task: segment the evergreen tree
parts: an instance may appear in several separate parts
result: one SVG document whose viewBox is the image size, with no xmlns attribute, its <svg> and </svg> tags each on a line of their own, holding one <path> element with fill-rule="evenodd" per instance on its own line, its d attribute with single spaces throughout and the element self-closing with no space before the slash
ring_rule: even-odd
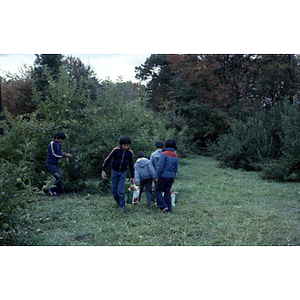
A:
<svg viewBox="0 0 300 300">
<path fill-rule="evenodd" d="M 138 67 L 135 66 L 136 78 L 142 81 L 146 81 L 146 88 L 149 94 L 150 98 L 148 105 L 150 107 L 155 111 L 160 111 L 167 112 L 171 106 L 171 102 L 172 80 L 174 75 L 171 70 L 170 63 L 167 59 L 165 54 L 153 54 L 146 59 L 145 63 Z"/>
</svg>

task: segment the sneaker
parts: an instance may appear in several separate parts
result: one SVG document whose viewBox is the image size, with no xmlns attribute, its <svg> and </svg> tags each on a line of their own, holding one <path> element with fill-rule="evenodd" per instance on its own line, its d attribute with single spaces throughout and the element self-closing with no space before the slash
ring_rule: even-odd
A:
<svg viewBox="0 0 300 300">
<path fill-rule="evenodd" d="M 49 194 L 52 196 L 60 197 L 59 196 L 61 195 L 56 192 L 53 192 L 49 190 Z"/>
<path fill-rule="evenodd" d="M 151 205 L 148 205 L 147 208 L 150 209 L 151 207 Z"/>
<path fill-rule="evenodd" d="M 168 207 L 166 207 L 162 209 L 159 211 L 162 212 L 168 211 Z"/>
<path fill-rule="evenodd" d="M 124 207 L 120 207 L 120 209 L 124 214 L 126 212 L 126 208 Z"/>
</svg>

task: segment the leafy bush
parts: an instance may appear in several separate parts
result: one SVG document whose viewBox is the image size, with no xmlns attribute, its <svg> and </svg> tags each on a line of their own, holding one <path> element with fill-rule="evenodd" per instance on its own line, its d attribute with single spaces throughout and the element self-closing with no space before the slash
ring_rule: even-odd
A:
<svg viewBox="0 0 300 300">
<path fill-rule="evenodd" d="M 185 138 L 184 133 L 176 135 L 176 129 L 168 129 L 168 119 L 163 116 L 154 113 L 146 107 L 147 95 L 142 93 L 123 94 L 121 83 L 115 84 L 108 80 L 102 82 L 102 89 L 94 100 L 90 100 L 89 91 L 78 84 L 72 77 L 70 72 L 62 67 L 58 77 L 55 81 L 53 77 L 46 69 L 45 75 L 49 84 L 47 95 L 42 99 L 39 92 L 34 91 L 33 100 L 37 105 L 35 112 L 13 118 L 6 110 L 4 114 L 6 120 L 2 122 L 5 134 L 0 137 L 0 155 L 13 164 L 17 164 L 20 158 L 16 151 L 20 149 L 25 140 L 30 140 L 30 147 L 26 159 L 28 175 L 40 190 L 48 179 L 49 172 L 46 167 L 47 146 L 57 131 L 64 131 L 68 137 L 62 144 L 62 151 L 72 153 L 72 158 L 68 160 L 63 158 L 60 162 L 60 168 L 63 175 L 63 188 L 65 192 L 83 190 L 87 188 L 85 181 L 94 176 L 100 177 L 102 163 L 113 148 L 119 144 L 120 137 L 125 135 L 130 136 L 132 143 L 132 149 L 135 155 L 140 151 L 144 151 L 148 156 L 155 150 L 154 143 L 158 140 L 164 141 L 170 138 L 177 139 L 178 149 L 184 149 L 182 142 Z M 136 98 L 128 99 L 129 94 Z"/>
<path fill-rule="evenodd" d="M 248 170 L 254 170 L 259 168 L 260 164 L 264 162 L 265 160 L 276 156 L 276 149 L 273 136 L 266 130 L 264 121 L 258 117 L 249 118 L 247 122 L 235 122 L 229 133 L 220 137 L 218 144 L 211 147 L 210 150 L 214 153 L 216 158 L 221 161 L 223 165 L 235 168 L 242 168 Z"/>
<path fill-rule="evenodd" d="M 300 159 L 299 155 L 300 151 L 300 113 L 298 104 L 291 105 L 285 102 L 281 116 L 281 131 L 280 135 L 281 141 L 281 152 L 282 154 L 279 159 L 273 160 L 268 164 L 264 166 L 262 174 L 263 178 L 270 179 L 288 181 L 300 181 Z"/>
<path fill-rule="evenodd" d="M 245 121 L 236 122 L 228 134 L 224 135 L 218 140 L 218 144 L 213 144 L 208 148 L 223 165 L 235 168 L 242 168 L 246 170 L 261 170 L 263 178 L 277 180 L 300 181 L 300 160 L 299 156 L 300 150 L 300 117 L 298 104 L 291 104 L 288 101 L 274 105 L 269 111 L 259 111 Z"/>
<path fill-rule="evenodd" d="M 24 233 L 24 228 L 30 228 L 29 212 L 34 210 L 35 196 L 39 190 L 36 187 L 32 186 L 30 178 L 28 175 L 26 158 L 29 148 L 30 143 L 26 143 L 22 157 L 18 164 L 11 163 L 1 157 L 0 164 L 0 244 L 18 244 L 20 238 L 19 231 L 21 228 Z"/>
<path fill-rule="evenodd" d="M 223 165 L 235 168 L 242 168 L 246 170 L 260 170 L 269 160 L 278 158 L 281 153 L 281 126 L 281 120 L 283 108 L 282 104 L 276 104 L 268 111 L 261 110 L 256 112 L 245 121 L 236 121 L 230 129 L 229 133 L 224 135 L 219 138 L 218 143 L 210 146 L 209 149 Z"/>
</svg>

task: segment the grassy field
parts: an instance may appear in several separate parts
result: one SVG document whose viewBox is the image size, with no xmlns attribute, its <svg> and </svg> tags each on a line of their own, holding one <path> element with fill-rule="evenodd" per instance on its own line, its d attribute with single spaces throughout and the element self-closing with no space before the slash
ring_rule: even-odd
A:
<svg viewBox="0 0 300 300">
<path fill-rule="evenodd" d="M 178 176 L 172 188 L 179 193 L 179 205 L 173 209 L 173 213 L 160 213 L 157 206 L 147 209 L 144 193 L 141 202 L 137 205 L 127 205 L 127 213 L 123 213 L 117 208 L 111 194 L 104 195 L 66 194 L 60 198 L 52 198 L 48 195 L 40 197 L 33 217 L 35 229 L 29 234 L 27 240 L 24 244 L 33 245 L 56 245 L 79 246 L 87 245 L 100 246 L 123 246 L 127 245 L 136 246 L 158 246 L 246 245 L 250 246 L 261 245 L 300 245 L 300 183 L 281 183 L 262 180 L 257 172 L 247 172 L 240 170 L 218 168 L 218 163 L 211 157 L 192 156 L 180 160 Z"/>
</svg>

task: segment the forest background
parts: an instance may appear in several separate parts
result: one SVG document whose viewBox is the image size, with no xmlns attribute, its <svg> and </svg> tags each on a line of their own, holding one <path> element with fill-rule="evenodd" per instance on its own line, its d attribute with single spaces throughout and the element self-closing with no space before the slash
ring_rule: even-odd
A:
<svg viewBox="0 0 300 300">
<path fill-rule="evenodd" d="M 135 154 L 142 149 L 148 156 L 153 150 L 153 141 L 174 137 L 178 144 L 178 153 L 181 158 L 191 153 L 215 156 L 224 166 L 261 171 L 263 178 L 284 181 L 299 181 L 299 106 L 299 56 L 294 54 L 266 55 L 220 55 L 175 55 L 153 54 L 140 66 L 136 66 L 136 75 L 144 84 L 119 81 L 115 82 L 108 80 L 99 81 L 91 69 L 76 58 L 59 55 L 38 55 L 33 67 L 24 68 L 21 75 L 9 74 L 2 79 L 3 133 L 0 146 L 1 168 L 1 202 L 6 204 L 2 207 L 1 224 L 8 224 L 14 231 L 26 223 L 25 209 L 29 207 L 33 196 L 47 191 L 52 180 L 45 167 L 45 158 L 47 145 L 56 131 L 65 131 L 68 137 L 63 150 L 73 153 L 73 160 L 61 162 L 61 167 L 65 175 L 64 192 L 75 191 L 90 192 L 91 186 L 87 184 L 90 178 L 99 176 L 103 159 L 124 133 L 132 138 L 132 147 Z M 109 185 L 102 181 L 92 188 L 98 192 L 106 192 Z"/>
</svg>

